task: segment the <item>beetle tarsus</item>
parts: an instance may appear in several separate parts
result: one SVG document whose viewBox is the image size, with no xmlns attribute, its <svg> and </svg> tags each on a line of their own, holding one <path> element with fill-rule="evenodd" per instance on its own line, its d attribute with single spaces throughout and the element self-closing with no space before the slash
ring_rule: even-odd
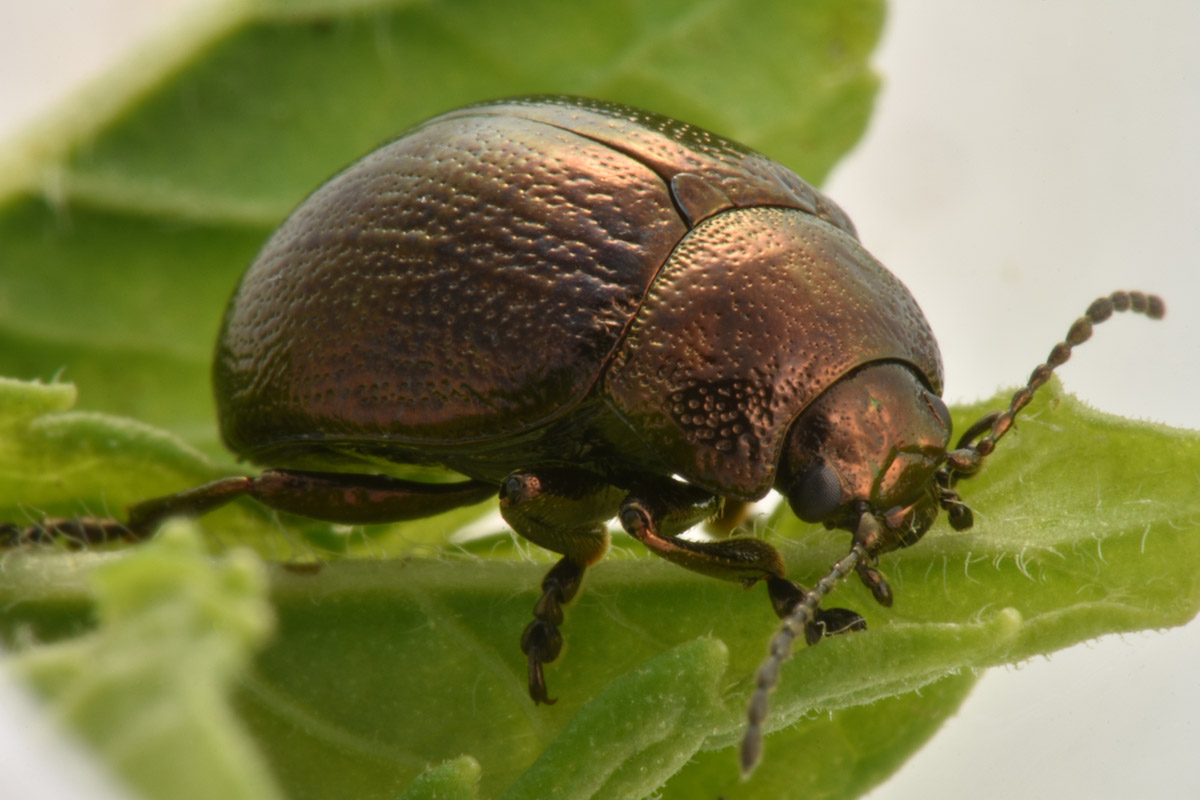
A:
<svg viewBox="0 0 1200 800">
<path fill-rule="evenodd" d="M 822 636 L 834 636 L 848 633 L 865 631 L 868 627 L 865 619 L 858 613 L 851 609 L 839 607 L 827 608 L 818 607 L 814 616 L 814 623 L 820 629 Z M 808 643 L 815 644 L 815 640 Z"/>
<path fill-rule="evenodd" d="M 528 657 L 528 676 L 529 694 L 535 704 L 554 705 L 557 699 L 549 697 L 544 675 L 543 665 L 555 660 L 561 651 L 563 640 L 555 624 L 542 619 L 536 619 L 526 627 L 521 639 L 521 649 Z M 558 615 L 561 619 L 561 608 Z"/>
<path fill-rule="evenodd" d="M 60 543 L 71 549 L 81 549 L 87 546 L 119 541 L 135 541 L 143 538 L 127 524 L 113 518 L 79 517 L 49 517 L 38 523 L 25 526 L 8 523 L 0 525 L 0 550 L 32 545 Z"/>
<path fill-rule="evenodd" d="M 805 627 L 805 638 L 809 645 L 817 644 L 821 638 L 866 629 L 866 623 L 862 616 L 853 610 L 844 608 L 826 608 L 816 605 Z M 807 598 L 810 593 L 801 586 L 783 577 L 772 577 L 767 579 L 768 591 L 773 610 L 780 619 L 788 619 Z"/>
<path fill-rule="evenodd" d="M 871 592 L 876 602 L 885 607 L 892 607 L 894 597 L 892 589 L 881 572 L 866 562 L 860 562 L 856 568 L 859 577 L 862 582 Z"/>
<path fill-rule="evenodd" d="M 543 579 L 542 586 L 543 593 L 534 607 L 534 619 L 523 631 L 520 643 L 521 650 L 528 658 L 529 694 L 534 703 L 552 705 L 557 701 L 549 697 L 542 666 L 557 659 L 562 650 L 563 638 L 558 628 L 564 617 L 562 606 L 573 598 L 580 588 L 584 566 L 564 556 L 555 564 Z"/>
<path fill-rule="evenodd" d="M 947 488 L 943 485 L 939 490 L 938 500 L 940 507 L 946 511 L 949 524 L 954 530 L 959 531 L 967 530 L 973 526 L 973 513 L 954 490 Z M 951 479 L 950 472 L 944 468 L 937 473 L 937 480 L 941 483 L 948 483 Z"/>
<path fill-rule="evenodd" d="M 794 582 L 782 577 L 772 577 L 767 580 L 768 593 L 775 614 L 781 619 L 786 619 L 805 598 L 807 593 L 802 587 Z"/>
<path fill-rule="evenodd" d="M 543 669 L 543 663 L 535 658 L 531 657 L 528 663 L 529 675 L 529 690 L 531 698 L 536 705 L 540 704 L 551 705 L 556 704 L 557 699 L 548 696 Z"/>
</svg>

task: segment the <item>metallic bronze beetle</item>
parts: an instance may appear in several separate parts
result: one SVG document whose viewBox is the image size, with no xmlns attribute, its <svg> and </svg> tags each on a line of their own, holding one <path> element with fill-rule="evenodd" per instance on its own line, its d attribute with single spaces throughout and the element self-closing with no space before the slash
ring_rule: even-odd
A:
<svg viewBox="0 0 1200 800">
<path fill-rule="evenodd" d="M 656 555 L 698 572 L 750 586 L 762 579 L 783 625 L 758 676 L 741 760 L 746 771 L 757 761 L 767 698 L 794 640 L 866 627 L 858 613 L 819 606 L 836 582 L 855 571 L 881 604 L 891 605 L 892 591 L 875 566 L 878 554 L 916 543 L 944 507 L 955 530 L 970 527 L 973 518 L 952 488 L 958 478 L 971 476 L 1050 372 L 1116 308 L 1163 316 L 1159 298 L 1121 291 L 1094 304 L 1008 406 L 974 423 L 952 449 L 939 350 L 921 310 L 903 285 L 863 249 L 843 211 L 786 168 L 738 144 L 686 124 L 626 106 L 568 97 L 528 97 L 469 106 L 426 121 L 342 171 L 303 202 L 267 243 L 231 298 L 217 345 L 213 377 L 223 438 L 238 456 L 272 468 L 259 476 L 231 478 L 132 507 L 128 520 L 49 521 L 34 531 L 9 529 L 9 538 L 147 536 L 166 515 L 199 514 L 244 493 L 273 508 L 338 522 L 363 523 L 417 518 L 498 495 L 503 516 L 520 535 L 563 556 L 549 572 L 520 646 L 528 656 L 530 693 L 535 702 L 549 702 L 542 667 L 560 654 L 563 608 L 609 543 L 604 522 L 614 517 Z M 697 543 L 676 535 L 721 512 L 724 501 L 755 501 L 775 487 L 801 519 L 852 532 L 851 551 L 811 590 L 789 581 L 777 549 L 752 537 Z M 439 465 L 470 478 L 451 484 L 420 483 L 387 475 L 399 465 Z"/>
</svg>

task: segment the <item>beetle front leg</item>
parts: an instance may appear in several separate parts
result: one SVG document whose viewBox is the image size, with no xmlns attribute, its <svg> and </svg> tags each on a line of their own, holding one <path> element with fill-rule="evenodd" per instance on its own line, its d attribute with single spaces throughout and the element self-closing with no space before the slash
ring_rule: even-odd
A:
<svg viewBox="0 0 1200 800">
<path fill-rule="evenodd" d="M 783 559 L 774 547 L 758 539 L 741 537 L 712 542 L 696 542 L 680 538 L 679 534 L 720 513 L 722 506 L 722 498 L 697 488 L 671 480 L 643 481 L 624 500 L 621 506 L 619 518 L 624 529 L 650 549 L 656 555 L 690 570 L 721 579 L 739 582 L 747 588 L 763 578 L 782 577 L 785 571 Z"/>
<path fill-rule="evenodd" d="M 712 542 L 695 542 L 681 538 L 677 535 L 721 511 L 721 499 L 695 487 L 673 481 L 661 481 L 639 487 L 626 498 L 621 507 L 620 520 L 626 531 L 644 544 L 655 554 L 682 567 L 713 577 L 737 582 L 748 588 L 760 580 L 765 580 L 773 610 L 779 618 L 787 618 L 808 596 L 808 590 L 784 577 L 785 567 L 782 557 L 774 547 L 758 539 L 742 537 Z M 809 643 L 815 643 L 823 636 L 864 629 L 865 623 L 861 616 L 849 609 L 817 607 L 805 631 Z"/>
<path fill-rule="evenodd" d="M 536 471 L 514 471 L 502 483 L 500 493 L 500 511 L 507 523 L 525 539 L 564 556 L 546 575 L 541 585 L 542 593 L 534 608 L 534 619 L 525 629 L 521 638 L 521 650 L 528 658 L 529 693 L 535 703 L 552 704 L 556 701 L 548 696 L 543 666 L 559 657 L 563 641 L 558 628 L 563 622 L 563 607 L 578 593 L 585 569 L 600 559 L 608 549 L 609 537 L 604 521 L 613 516 L 620 498 L 620 491 L 589 474 L 570 469 L 548 469 Z"/>
</svg>

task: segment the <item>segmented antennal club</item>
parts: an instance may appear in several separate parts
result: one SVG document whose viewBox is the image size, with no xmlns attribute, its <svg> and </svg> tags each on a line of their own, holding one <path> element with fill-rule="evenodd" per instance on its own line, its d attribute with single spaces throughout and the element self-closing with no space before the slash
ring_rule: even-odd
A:
<svg viewBox="0 0 1200 800">
<path fill-rule="evenodd" d="M 984 460 L 994 449 L 997 442 L 1012 428 L 1016 415 L 1030 403 L 1035 392 L 1047 382 L 1055 370 L 1069 360 L 1073 348 L 1089 340 L 1094 326 L 1108 320 L 1115 311 L 1131 311 L 1159 320 L 1165 315 L 1165 304 L 1159 296 L 1135 291 L 1117 291 L 1108 296 L 1099 298 L 1090 305 L 1084 315 L 1072 324 L 1064 340 L 1053 347 L 1045 363 L 1038 365 L 1032 372 L 1026 384 L 1014 393 L 1007 409 L 986 414 L 970 426 L 960 438 L 955 449 L 947 454 L 946 463 L 937 476 L 942 489 L 940 503 L 947 510 L 952 527 L 959 531 L 971 527 L 972 515 L 952 488 L 960 478 L 970 478 L 980 471 Z"/>
</svg>

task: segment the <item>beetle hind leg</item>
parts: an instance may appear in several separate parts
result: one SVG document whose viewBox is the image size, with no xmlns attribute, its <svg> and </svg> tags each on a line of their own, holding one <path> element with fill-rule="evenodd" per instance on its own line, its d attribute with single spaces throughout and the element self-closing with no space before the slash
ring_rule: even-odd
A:
<svg viewBox="0 0 1200 800">
<path fill-rule="evenodd" d="M 36 523 L 25 525 L 10 523 L 0 524 L 0 550 L 12 549 L 29 545 L 61 543 L 72 549 L 78 549 L 91 545 L 122 541 L 135 541 L 145 538 L 126 524 L 116 519 L 85 516 L 73 517 L 48 517 Z"/>
<path fill-rule="evenodd" d="M 130 507 L 125 522 L 107 518 L 47 519 L 40 524 L 22 528 L 10 524 L 0 525 L 0 549 L 56 541 L 81 546 L 119 540 L 136 541 L 151 537 L 164 520 L 173 517 L 195 517 L 208 513 L 241 496 L 250 497 L 271 508 L 326 521 L 349 524 L 365 524 L 403 521 L 431 516 L 461 506 L 482 502 L 496 493 L 496 485 L 476 480 L 453 483 L 427 483 L 371 474 L 334 473 L 282 470 L 266 470 L 256 477 L 228 477 L 162 497 L 145 500 Z"/>
<path fill-rule="evenodd" d="M 49 544 L 58 542 L 74 549 L 120 541 L 133 542 L 144 540 L 153 535 L 161 523 L 171 516 L 199 516 L 253 490 L 255 479 L 246 477 L 228 477 L 170 495 L 142 501 L 129 508 L 126 521 L 104 517 L 51 517 L 31 525 L 0 524 L 0 550 L 27 545 Z"/>
</svg>

